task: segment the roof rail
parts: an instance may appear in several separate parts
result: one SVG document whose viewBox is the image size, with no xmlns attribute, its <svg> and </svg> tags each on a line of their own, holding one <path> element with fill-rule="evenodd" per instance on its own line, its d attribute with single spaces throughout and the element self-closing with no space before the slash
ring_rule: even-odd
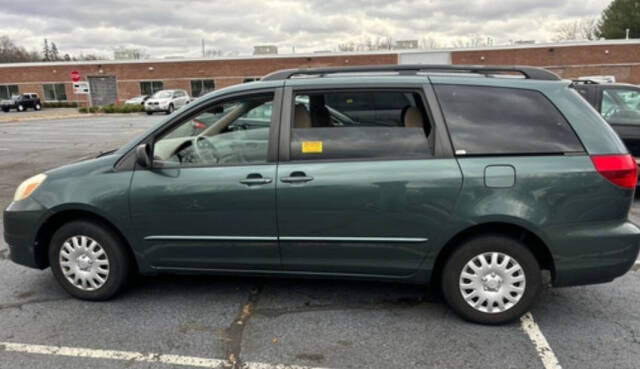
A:
<svg viewBox="0 0 640 369">
<path fill-rule="evenodd" d="M 261 79 L 264 81 L 283 80 L 298 76 L 318 76 L 323 77 L 330 74 L 347 73 L 357 73 L 396 72 L 402 75 L 414 75 L 423 72 L 466 73 L 489 75 L 509 72 L 514 72 L 522 74 L 525 78 L 535 80 L 561 80 L 558 75 L 548 70 L 539 67 L 523 66 L 472 65 L 369 65 L 365 66 L 331 67 L 325 68 L 289 69 L 276 71 L 266 75 Z"/>
</svg>

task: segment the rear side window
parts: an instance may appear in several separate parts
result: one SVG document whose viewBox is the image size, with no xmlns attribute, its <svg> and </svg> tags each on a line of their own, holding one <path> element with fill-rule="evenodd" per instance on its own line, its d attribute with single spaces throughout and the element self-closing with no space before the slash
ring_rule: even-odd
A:
<svg viewBox="0 0 640 369">
<path fill-rule="evenodd" d="M 458 85 L 434 85 L 435 89 L 442 108 L 455 150 L 457 155 L 528 154 L 549 154 L 571 152 L 582 152 L 583 148 L 569 124 L 551 102 L 538 91 L 508 88 Z"/>
<path fill-rule="evenodd" d="M 295 96 L 290 152 L 291 160 L 392 158 L 420 158 L 432 155 L 431 125 L 421 95 L 413 91 L 360 91 L 348 91 L 301 93 Z"/>
</svg>

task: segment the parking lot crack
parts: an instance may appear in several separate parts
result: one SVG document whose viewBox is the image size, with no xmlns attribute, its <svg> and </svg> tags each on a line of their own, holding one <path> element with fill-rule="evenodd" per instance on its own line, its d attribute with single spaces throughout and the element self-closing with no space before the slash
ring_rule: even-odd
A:
<svg viewBox="0 0 640 369">
<path fill-rule="evenodd" d="M 0 310 L 8 309 L 13 308 L 21 309 L 22 307 L 26 305 L 42 303 L 51 302 L 69 299 L 68 297 L 58 297 L 60 298 L 40 299 L 28 300 L 26 301 L 11 303 L 0 304 Z"/>
<path fill-rule="evenodd" d="M 242 361 L 240 355 L 244 330 L 246 324 L 255 311 L 262 290 L 262 286 L 250 289 L 247 301 L 243 305 L 241 310 L 229 327 L 225 329 L 226 341 L 225 356 L 230 365 L 229 369 L 238 369 L 242 368 Z"/>
<path fill-rule="evenodd" d="M 387 310 L 401 308 L 411 308 L 421 304 L 430 302 L 421 298 L 417 299 L 403 298 L 393 300 L 386 300 L 367 303 L 339 304 L 312 304 L 308 303 L 302 306 L 296 306 L 280 308 L 266 308 L 256 309 L 254 313 L 263 316 L 274 318 L 284 315 L 310 312 L 323 311 L 359 310 Z"/>
</svg>

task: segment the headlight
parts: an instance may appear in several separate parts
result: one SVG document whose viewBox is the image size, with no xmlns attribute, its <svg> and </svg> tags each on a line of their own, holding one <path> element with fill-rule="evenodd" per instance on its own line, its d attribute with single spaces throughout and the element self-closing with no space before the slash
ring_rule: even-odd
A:
<svg viewBox="0 0 640 369">
<path fill-rule="evenodd" d="M 39 174 L 30 178 L 29 178 L 20 184 L 17 189 L 14 196 L 14 201 L 22 200 L 28 197 L 46 178 L 46 174 Z"/>
</svg>

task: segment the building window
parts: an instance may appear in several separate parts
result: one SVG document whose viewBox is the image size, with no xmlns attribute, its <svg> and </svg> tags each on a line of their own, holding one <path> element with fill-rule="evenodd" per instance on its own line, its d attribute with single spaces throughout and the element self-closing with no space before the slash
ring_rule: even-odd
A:
<svg viewBox="0 0 640 369">
<path fill-rule="evenodd" d="M 243 83 L 245 83 L 257 81 L 260 79 L 258 78 L 245 78 L 244 80 L 243 78 Z"/>
<path fill-rule="evenodd" d="M 198 97 L 202 95 L 215 89 L 215 84 L 213 80 L 208 79 L 206 80 L 191 80 L 191 93 L 192 97 Z"/>
<path fill-rule="evenodd" d="M 44 97 L 45 101 L 66 101 L 67 99 L 66 95 L 65 86 L 62 82 L 58 84 L 43 84 Z"/>
<path fill-rule="evenodd" d="M 140 82 L 140 89 L 141 95 L 145 95 L 150 96 L 154 94 L 158 91 L 163 90 L 163 82 L 161 81 L 143 81 L 145 82 Z"/>
<path fill-rule="evenodd" d="M 14 95 L 18 95 L 18 89 L 17 85 L 0 85 L 0 99 L 8 99 L 12 96 Z"/>
</svg>

